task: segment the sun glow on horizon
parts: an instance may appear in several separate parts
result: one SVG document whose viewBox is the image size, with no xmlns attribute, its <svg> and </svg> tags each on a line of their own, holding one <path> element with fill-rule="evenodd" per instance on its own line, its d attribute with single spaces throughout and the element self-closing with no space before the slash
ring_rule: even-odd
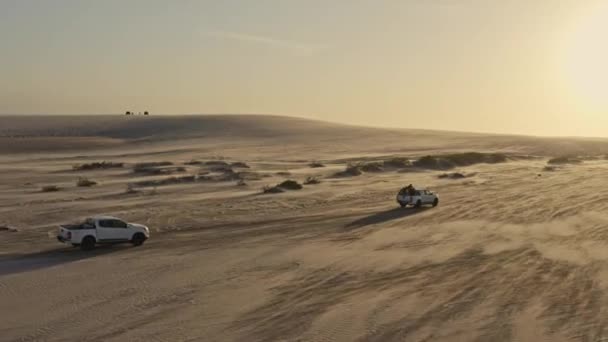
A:
<svg viewBox="0 0 608 342">
<path fill-rule="evenodd" d="M 605 3 L 594 7 L 580 17 L 567 37 L 564 56 L 564 67 L 567 81 L 577 99 L 592 110 L 602 110 L 608 108 L 608 40 L 608 4 Z"/>
</svg>

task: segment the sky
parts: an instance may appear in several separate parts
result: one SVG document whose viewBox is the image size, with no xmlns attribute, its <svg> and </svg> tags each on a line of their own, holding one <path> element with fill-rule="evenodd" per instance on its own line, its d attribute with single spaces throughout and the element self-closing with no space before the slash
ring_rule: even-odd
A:
<svg viewBox="0 0 608 342">
<path fill-rule="evenodd" d="M 216 0 L 212 1 L 102 0 L 0 0 L 0 114 L 103 114 L 149 110 L 152 114 L 241 113 L 288 115 L 361 125 L 543 135 L 608 136 L 608 2 L 597 0 L 498 0 Z"/>
</svg>

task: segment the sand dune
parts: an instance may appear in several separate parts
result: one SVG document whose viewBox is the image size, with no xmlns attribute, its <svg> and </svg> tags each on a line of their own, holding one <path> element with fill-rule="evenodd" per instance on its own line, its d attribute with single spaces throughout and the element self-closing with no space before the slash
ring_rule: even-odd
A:
<svg viewBox="0 0 608 342">
<path fill-rule="evenodd" d="M 202 144 L 230 149 L 235 142 L 240 153 L 259 152 L 268 152 L 264 145 L 279 143 L 287 148 L 297 148 L 299 153 L 307 151 L 312 147 L 319 149 L 321 154 L 328 153 L 356 154 L 362 157 L 362 153 L 425 153 L 439 150 L 490 151 L 505 151 L 550 156 L 569 154 L 603 154 L 608 146 L 608 139 L 560 138 L 545 138 L 509 135 L 474 134 L 470 133 L 404 129 L 387 129 L 345 125 L 288 117 L 261 115 L 201 115 L 179 116 L 147 116 L 92 115 L 88 116 L 0 116 L 0 152 L 14 154 L 26 152 L 32 153 L 49 150 L 75 152 L 79 150 L 98 151 L 136 151 L 142 148 L 164 150 L 172 149 L 187 150 L 191 152 L 207 151 Z M 279 153 L 286 151 L 273 146 L 272 151 Z M 238 144 L 246 141 L 250 143 Z"/>
<path fill-rule="evenodd" d="M 99 117 L 85 118 L 49 117 L 43 119 L 0 117 L 5 151 L 0 169 L 0 224 L 18 228 L 18 232 L 0 231 L 0 336 L 2 341 L 46 340 L 137 341 L 598 341 L 606 336 L 604 320 L 608 289 L 607 214 L 604 174 L 608 171 L 606 140 L 541 138 L 411 130 L 390 130 L 337 125 L 291 118 L 231 116 L 191 117 Z M 56 225 L 101 212 L 150 225 L 154 237 L 142 247 L 106 246 L 87 253 L 58 244 L 53 237 Z M 395 167 L 348 177 L 332 177 L 349 163 L 378 161 L 396 157 L 409 158 L 459 151 L 500 152 L 510 156 L 505 162 L 454 167 L 467 178 L 437 177 L 446 171 Z M 440 193 L 441 203 L 437 208 L 401 209 L 393 202 L 397 189 L 408 183 L 427 186 Z M 322 182 L 277 194 L 261 194 L 261 187 L 292 179 L 302 182 L 311 175 Z M 550 157 L 568 153 L 586 156 L 581 163 L 556 165 L 552 172 L 543 171 Z M 164 162 L 171 172 L 132 172 L 136 162 Z M 73 165 L 105 160 L 125 164 L 121 167 L 74 171 Z M 129 193 L 126 185 L 193 175 L 192 182 L 167 182 L 157 186 L 137 186 Z M 93 187 L 76 187 L 79 176 L 98 182 Z M 218 161 L 247 163 L 248 169 L 222 166 Z M 39 190 L 46 185 L 57 185 L 61 191 L 44 193 Z M 325 167 L 310 168 L 311 161 L 321 161 Z"/>
</svg>

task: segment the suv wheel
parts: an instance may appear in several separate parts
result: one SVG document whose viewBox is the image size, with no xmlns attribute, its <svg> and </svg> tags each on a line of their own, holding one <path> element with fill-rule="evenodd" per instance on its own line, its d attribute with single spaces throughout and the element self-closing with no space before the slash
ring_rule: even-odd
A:
<svg viewBox="0 0 608 342">
<path fill-rule="evenodd" d="M 415 202 L 415 207 L 417 208 L 421 207 L 422 203 L 421 200 L 417 200 L 416 204 Z"/>
<path fill-rule="evenodd" d="M 438 198 L 435 198 L 432 205 L 434 206 L 432 207 L 436 207 L 437 206 L 439 202 Z"/>
<path fill-rule="evenodd" d="M 145 235 L 142 233 L 136 233 L 132 238 L 131 243 L 135 246 L 139 246 L 143 244 L 146 239 Z"/>
</svg>

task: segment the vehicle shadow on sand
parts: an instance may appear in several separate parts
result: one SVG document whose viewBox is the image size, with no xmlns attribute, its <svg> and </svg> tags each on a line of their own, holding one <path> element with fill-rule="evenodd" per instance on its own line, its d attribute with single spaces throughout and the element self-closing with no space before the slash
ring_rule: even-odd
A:
<svg viewBox="0 0 608 342">
<path fill-rule="evenodd" d="M 127 245 L 101 245 L 90 251 L 83 251 L 78 248 L 74 248 L 64 247 L 32 253 L 16 254 L 18 253 L 0 256 L 0 276 L 37 270 L 60 265 L 91 258 L 111 253 L 122 251 L 131 247 Z"/>
<path fill-rule="evenodd" d="M 398 207 L 391 209 L 387 210 L 364 217 L 356 220 L 344 226 L 344 231 L 351 231 L 363 227 L 371 225 L 378 224 L 414 215 L 422 213 L 430 209 L 429 207 L 413 208 L 404 208 Z"/>
</svg>

